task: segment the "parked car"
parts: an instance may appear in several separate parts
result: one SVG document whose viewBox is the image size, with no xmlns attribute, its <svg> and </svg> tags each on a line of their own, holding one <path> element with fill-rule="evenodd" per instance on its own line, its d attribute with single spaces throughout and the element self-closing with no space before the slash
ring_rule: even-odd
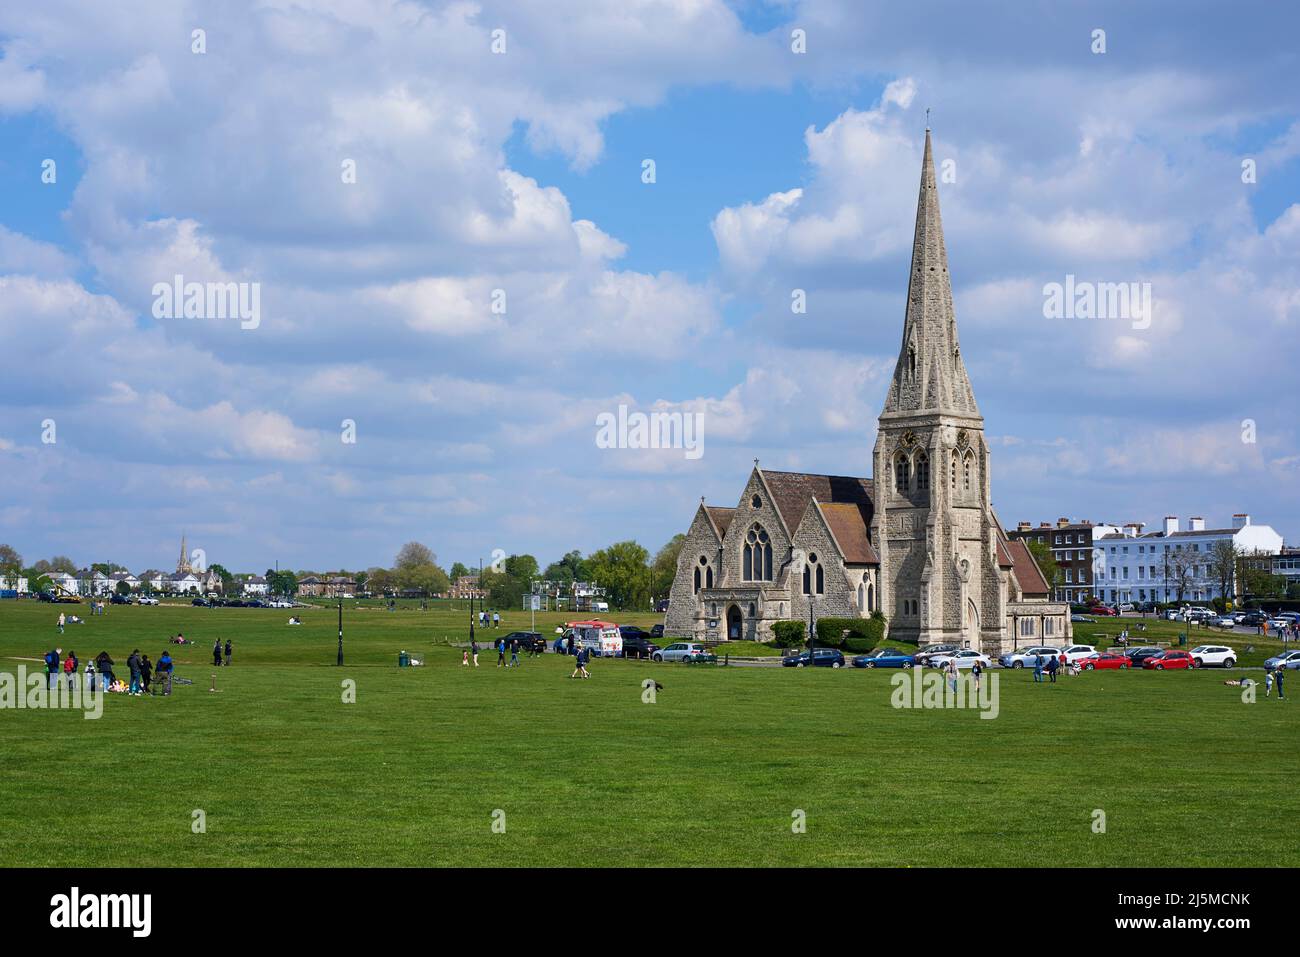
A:
<svg viewBox="0 0 1300 957">
<path fill-rule="evenodd" d="M 1136 668 L 1140 668 L 1144 666 L 1145 661 L 1149 658 L 1164 654 L 1165 649 L 1153 646 L 1142 646 L 1125 652 L 1131 663 L 1132 667 Z"/>
<path fill-rule="evenodd" d="M 1110 651 L 1104 651 L 1083 657 L 1078 662 L 1081 668 L 1086 671 L 1111 669 L 1126 670 L 1130 668 L 1132 664 L 1131 660 L 1128 656 L 1121 653 Z"/>
<path fill-rule="evenodd" d="M 1095 618 L 1082 614 L 1071 614 L 1071 622 L 1076 623 L 1095 623 Z"/>
<path fill-rule="evenodd" d="M 1268 619 L 1267 625 L 1270 630 L 1289 629 L 1292 623 L 1290 619 L 1278 616 Z"/>
<path fill-rule="evenodd" d="M 159 599 L 146 595 L 142 595 L 137 598 L 137 604 L 142 606 L 146 605 L 155 606 L 159 604 Z"/>
<path fill-rule="evenodd" d="M 846 663 L 843 655 L 838 649 L 817 647 L 814 652 L 813 663 L 816 667 L 842 668 Z M 784 657 L 781 664 L 785 667 L 806 667 L 809 663 L 809 652 L 806 650 L 800 653 Z"/>
<path fill-rule="evenodd" d="M 914 657 L 911 653 L 891 648 L 878 648 L 866 654 L 857 656 L 852 659 L 852 666 L 858 668 L 894 667 L 907 669 L 912 667 L 914 663 Z"/>
<path fill-rule="evenodd" d="M 1230 647 L 1218 645 L 1202 645 L 1192 649 L 1191 653 L 1196 667 L 1219 666 L 1230 668 L 1234 666 L 1237 660 L 1235 651 Z"/>
<path fill-rule="evenodd" d="M 115 593 L 111 595 L 109 600 L 111 604 L 121 604 L 123 605 L 132 603 L 129 597 Z"/>
<path fill-rule="evenodd" d="M 542 633 L 522 631 L 515 631 L 503 636 L 508 651 L 512 648 L 513 644 L 517 639 L 521 651 L 532 651 L 536 653 L 542 653 L 546 651 L 547 642 Z"/>
<path fill-rule="evenodd" d="M 1101 604 L 1090 606 L 1089 613 L 1098 616 L 1119 616 L 1119 611 L 1112 607 Z"/>
<path fill-rule="evenodd" d="M 1052 646 L 1031 646 L 1021 650 L 1003 655 L 998 659 L 1003 668 L 1013 668 L 1034 667 L 1036 657 L 1041 655 L 1045 661 L 1051 657 L 1059 657 L 1063 654 L 1060 648 Z"/>
<path fill-rule="evenodd" d="M 1255 627 L 1267 621 L 1268 617 L 1263 611 L 1253 610 L 1246 613 L 1240 623 L 1250 627 Z"/>
<path fill-rule="evenodd" d="M 1095 653 L 1097 650 L 1094 646 L 1081 644 L 1077 644 L 1067 647 L 1062 654 L 1062 659 L 1063 663 L 1077 662 Z"/>
<path fill-rule="evenodd" d="M 655 604 L 655 613 L 666 613 L 669 607 L 670 599 L 661 599 Z"/>
<path fill-rule="evenodd" d="M 1235 619 L 1229 615 L 1215 617 L 1211 622 L 1214 626 L 1227 629 L 1234 628 L 1236 623 Z"/>
<path fill-rule="evenodd" d="M 664 662 L 683 661 L 695 655 L 707 654 L 707 647 L 701 643 L 691 642 L 676 642 L 652 653 L 651 660 L 658 662 Z"/>
<path fill-rule="evenodd" d="M 656 624 L 651 628 L 650 634 L 652 638 L 664 638 L 664 624 Z"/>
<path fill-rule="evenodd" d="M 1171 621 L 1177 621 L 1182 620 L 1182 615 L 1180 611 L 1169 609 L 1163 613 L 1164 620 Z"/>
<path fill-rule="evenodd" d="M 1135 612 L 1135 606 L 1131 603 L 1121 603 L 1115 607 L 1120 614 Z"/>
<path fill-rule="evenodd" d="M 1300 650 L 1291 650 L 1271 657 L 1264 662 L 1264 667 L 1269 670 L 1275 670 L 1279 668 L 1294 669 L 1300 669 Z"/>
<path fill-rule="evenodd" d="M 273 599 L 268 603 L 268 607 L 279 609 L 291 609 L 295 607 L 294 602 L 286 599 Z"/>
<path fill-rule="evenodd" d="M 206 599 L 200 597 L 192 598 L 191 605 L 199 607 L 211 607 L 210 602 Z"/>
<path fill-rule="evenodd" d="M 651 641 L 651 634 L 635 626 L 620 626 L 620 632 L 622 636 L 622 656 L 628 658 L 650 658 L 654 651 L 659 650 L 659 646 Z"/>
<path fill-rule="evenodd" d="M 992 665 L 992 661 L 986 656 L 974 649 L 961 649 L 956 651 L 937 655 L 931 658 L 929 664 L 933 667 L 942 668 L 946 667 L 949 661 L 955 661 L 958 668 L 970 668 L 978 661 L 983 669 L 989 669 Z"/>
<path fill-rule="evenodd" d="M 1195 667 L 1195 663 L 1190 654 L 1184 651 L 1167 650 L 1157 655 L 1150 656 L 1143 661 L 1142 667 L 1147 670 L 1191 669 Z"/>
<path fill-rule="evenodd" d="M 918 666 L 925 666 L 929 664 L 932 658 L 938 655 L 947 654 L 958 650 L 958 645 L 950 643 L 948 644 L 937 644 L 926 646 L 914 654 L 914 663 Z"/>
<path fill-rule="evenodd" d="M 36 593 L 37 601 L 53 603 L 56 602 L 55 596 L 48 592 L 42 591 Z"/>
</svg>

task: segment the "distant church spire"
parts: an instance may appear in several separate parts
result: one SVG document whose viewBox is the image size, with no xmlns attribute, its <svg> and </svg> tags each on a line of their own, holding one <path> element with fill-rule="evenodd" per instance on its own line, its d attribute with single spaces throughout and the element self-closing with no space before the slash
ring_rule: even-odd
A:
<svg viewBox="0 0 1300 957">
<path fill-rule="evenodd" d="M 192 571 L 190 564 L 187 551 L 186 538 L 183 532 L 180 553 L 180 557 L 177 566 L 177 573 L 183 573 Z"/>
<path fill-rule="evenodd" d="M 902 345 L 884 412 L 944 411 L 976 416 L 979 412 L 960 351 L 936 184 L 930 131 L 927 124 Z"/>
</svg>

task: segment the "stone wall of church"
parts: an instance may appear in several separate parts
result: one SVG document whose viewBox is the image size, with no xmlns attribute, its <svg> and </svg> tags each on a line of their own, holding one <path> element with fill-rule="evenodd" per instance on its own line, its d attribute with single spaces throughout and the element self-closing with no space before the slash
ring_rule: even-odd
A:
<svg viewBox="0 0 1300 957">
<path fill-rule="evenodd" d="M 838 548 L 820 516 L 813 508 L 809 508 L 794 535 L 794 547 L 802 551 L 806 557 L 815 555 L 823 569 L 824 593 L 816 596 L 813 604 L 816 617 L 854 617 L 858 615 L 855 587 L 850 587 L 847 572 Z M 809 596 L 803 594 L 801 573 L 791 577 L 789 590 L 791 595 L 791 618 L 807 622 L 809 615 Z"/>
<path fill-rule="evenodd" d="M 715 579 L 719 572 L 719 542 L 713 527 L 703 509 L 698 509 L 679 555 L 676 574 L 669 596 L 669 607 L 665 619 L 665 634 L 681 637 L 694 636 L 698 614 L 698 602 L 694 587 L 694 569 L 698 566 L 700 557 L 705 557 L 714 569 Z"/>
</svg>

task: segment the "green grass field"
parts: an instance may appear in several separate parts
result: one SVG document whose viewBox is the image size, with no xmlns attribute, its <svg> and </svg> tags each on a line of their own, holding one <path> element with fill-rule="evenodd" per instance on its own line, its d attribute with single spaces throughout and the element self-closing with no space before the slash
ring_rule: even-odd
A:
<svg viewBox="0 0 1300 957">
<path fill-rule="evenodd" d="M 1297 703 L 1263 699 L 1247 705 L 1221 672 L 1091 674 L 1036 686 L 1027 672 L 1002 672 L 998 719 L 984 721 L 975 710 L 895 710 L 888 673 L 596 662 L 588 681 L 569 680 L 570 660 L 548 654 L 507 673 L 486 650 L 478 670 L 460 667 L 461 652 L 446 643 L 466 637 L 464 613 L 350 607 L 345 614 L 347 665 L 335 668 L 336 614 L 332 607 L 303 610 L 304 627 L 287 627 L 287 610 L 115 607 L 58 637 L 55 605 L 0 602 L 0 670 L 41 669 L 40 656 L 56 643 L 85 659 L 107 648 L 123 674 L 126 655 L 136 646 L 156 659 L 178 629 L 200 643 L 177 653 L 177 672 L 196 681 L 168 698 L 108 697 L 102 719 L 88 722 L 76 711 L 0 710 L 0 865 L 889 865 L 1296 866 L 1300 850 L 1277 834 L 1288 826 L 1297 780 Z M 219 693 L 209 693 L 211 640 L 234 638 L 234 666 L 217 672 Z M 424 668 L 397 669 L 401 649 L 428 655 Z M 664 685 L 655 704 L 642 703 L 641 681 L 650 676 Z M 343 679 L 356 681 L 356 703 L 342 703 Z M 563 614 L 538 615 L 538 629 L 549 633 Z M 806 812 L 807 833 L 791 833 L 795 810 Z M 1106 812 L 1106 833 L 1092 832 L 1094 808 Z M 511 612 L 504 626 L 528 627 L 528 613 Z M 206 813 L 206 833 L 191 833 L 195 809 Z M 648 627 L 653 615 L 611 617 Z M 497 809 L 505 813 L 505 833 L 492 831 Z"/>
</svg>

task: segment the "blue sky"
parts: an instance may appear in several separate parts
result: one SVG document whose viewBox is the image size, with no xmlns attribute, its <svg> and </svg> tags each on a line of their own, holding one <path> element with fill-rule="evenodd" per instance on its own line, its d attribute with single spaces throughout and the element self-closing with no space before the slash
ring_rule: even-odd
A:
<svg viewBox="0 0 1300 957">
<path fill-rule="evenodd" d="M 961 340 L 993 449 L 993 502 L 1005 524 L 1070 517 L 1120 522 L 1202 514 L 1213 526 L 1244 510 L 1292 540 L 1300 533 L 1300 435 L 1294 421 L 1300 314 L 1300 61 L 1292 42 L 1300 17 L 1280 4 L 1027 4 L 1003 13 L 959 3 L 717 2 L 432 3 L 380 0 L 203 4 L 138 0 L 120 9 L 53 0 L 48 13 L 0 11 L 0 315 L 0 536 L 31 561 L 58 553 L 143 567 L 171 565 L 180 534 L 232 569 L 387 565 L 403 541 L 421 539 L 445 562 L 529 551 L 544 561 L 632 536 L 653 550 L 686 525 L 697 499 L 732 505 L 750 465 L 864 475 L 899 339 L 926 107 L 932 108 L 936 158 L 955 172 L 940 190 Z M 255 330 L 224 320 L 154 319 L 152 287 L 180 272 L 193 281 L 259 283 L 264 312 Z M 1070 275 L 1093 282 L 1150 282 L 1156 307 L 1147 330 L 1120 319 L 1046 320 L 1042 287 Z M 595 417 L 619 407 L 703 414 L 706 451 L 597 449 Z M 40 183 L 43 159 L 57 160 L 58 182 Z M 808 295 L 807 314 L 790 313 L 792 289 Z M 791 30 L 805 30 L 807 53 L 790 51 Z M 492 30 L 506 30 L 507 52 L 492 54 Z M 356 422 L 356 444 L 340 441 L 342 420 Z M 641 183 L 643 159 L 656 161 L 656 183 Z M 1242 160 L 1256 161 L 1257 182 L 1242 183 Z M 192 30 L 205 30 L 206 53 L 191 52 Z M 344 185 L 339 164 L 351 159 L 358 181 Z M 488 307 L 496 289 L 508 296 L 504 315 Z M 57 442 L 42 442 L 44 420 L 57 423 Z"/>
</svg>

